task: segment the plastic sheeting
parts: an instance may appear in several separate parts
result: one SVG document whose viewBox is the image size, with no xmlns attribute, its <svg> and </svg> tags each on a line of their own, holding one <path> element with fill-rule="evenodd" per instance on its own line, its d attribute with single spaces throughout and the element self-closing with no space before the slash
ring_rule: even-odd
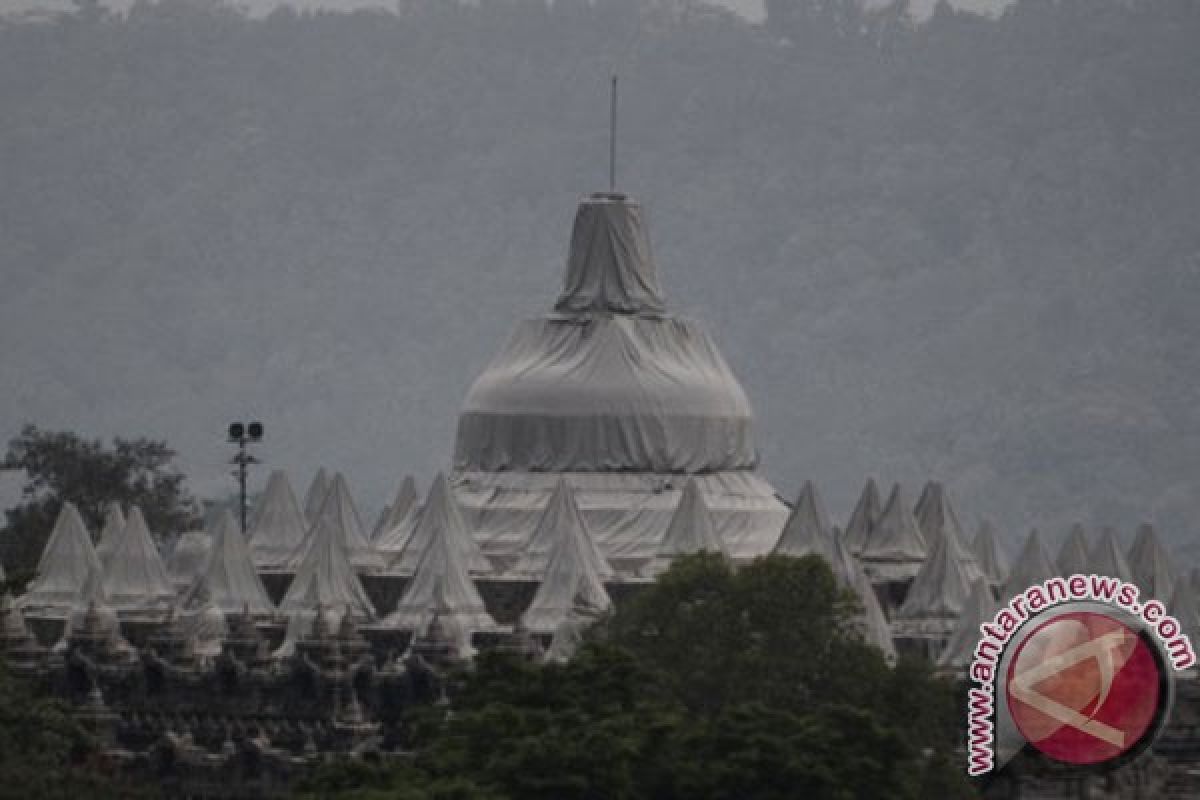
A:
<svg viewBox="0 0 1200 800">
<path fill-rule="evenodd" d="M 861 555 L 867 573 L 876 581 L 904 580 L 915 576 L 927 554 L 926 542 L 911 512 L 902 488 L 896 483 L 876 525 L 865 542 Z"/>
<path fill-rule="evenodd" d="M 126 520 L 119 504 L 114 502 L 109 504 L 106 514 L 105 521 L 97 541 L 96 551 L 102 565 L 106 566 L 126 524 Z"/>
<path fill-rule="evenodd" d="M 967 572 L 968 581 L 972 582 L 983 575 L 974 552 L 966 546 L 963 529 L 943 484 L 936 481 L 930 481 L 926 486 L 914 515 L 928 548 L 932 550 L 935 540 L 939 538 L 945 538 L 950 549 L 951 556 L 963 564 Z"/>
<path fill-rule="evenodd" d="M 1055 563 L 1061 575 L 1068 576 L 1076 574 L 1087 574 L 1089 561 L 1089 548 L 1083 523 L 1075 523 L 1071 528 L 1058 553 Z"/>
<path fill-rule="evenodd" d="M 105 570 L 104 589 L 110 604 L 119 611 L 168 607 L 174 600 L 175 592 L 164 563 L 148 529 L 140 508 L 134 506 L 130 511 L 126 524 Z"/>
<path fill-rule="evenodd" d="M 997 587 L 1003 584 L 1007 578 L 1011 565 L 1009 559 L 998 544 L 993 524 L 988 520 L 983 520 L 972 543 L 971 548 L 984 575 L 993 587 Z"/>
<path fill-rule="evenodd" d="M 889 624 L 871 584 L 861 565 L 849 550 L 842 535 L 835 528 L 830 535 L 831 569 L 840 586 L 854 592 L 863 608 L 858 620 L 863 639 L 879 648 L 889 662 L 894 662 L 896 654 Z"/>
<path fill-rule="evenodd" d="M 800 492 L 773 552 L 777 554 L 798 557 L 815 554 L 831 562 L 834 558 L 829 519 L 822 501 L 812 481 L 806 481 Z"/>
<path fill-rule="evenodd" d="M 1139 587 L 1144 598 L 1170 599 L 1174 591 L 1175 577 L 1171 564 L 1171 557 L 1160 541 L 1152 525 L 1142 523 L 1137 529 L 1134 543 L 1129 553 L 1129 561 L 1134 581 Z"/>
<path fill-rule="evenodd" d="M 687 476 L 636 472 L 589 473 L 496 473 L 476 472 L 457 474 L 454 489 L 464 517 L 486 554 L 503 557 L 518 556 L 540 519 L 560 478 L 565 478 L 574 491 L 574 497 L 586 525 L 605 557 L 617 567 L 619 562 L 641 565 L 654 557 L 678 505 Z M 733 559 L 746 560 L 768 553 L 777 540 L 789 512 L 766 481 L 749 471 L 732 471 L 692 476 L 702 493 L 714 527 Z"/>
<path fill-rule="evenodd" d="M 301 611 L 317 609 L 318 605 L 350 608 L 356 614 L 366 617 L 374 617 L 375 610 L 350 562 L 344 536 L 338 525 L 339 515 L 322 513 L 318 516 L 308 541 L 307 550 L 279 607 L 283 611 Z"/>
<path fill-rule="evenodd" d="M 975 649 L 980 639 L 980 625 L 990 620 L 996 608 L 996 604 L 987 582 L 979 578 L 972 585 L 961 615 L 957 621 L 950 639 L 940 655 L 937 662 L 941 667 L 957 670 L 966 670 L 974 657 Z"/>
<path fill-rule="evenodd" d="M 90 575 L 102 575 L 102 567 L 84 522 L 75 506 L 68 501 L 63 506 L 45 546 L 37 567 L 37 574 L 20 600 L 21 607 L 56 614 L 63 614 L 81 602 L 81 591 Z"/>
<path fill-rule="evenodd" d="M 315 520 L 327 493 L 330 487 L 328 474 L 324 467 L 320 467 L 306 490 L 304 502 L 304 513 L 307 521 L 311 523 Z"/>
<path fill-rule="evenodd" d="M 897 611 L 895 619 L 914 620 L 933 618 L 944 619 L 957 617 L 962 611 L 972 582 L 983 576 L 979 574 L 971 576 L 964 562 L 955 551 L 950 536 L 939 536 L 934 539 L 932 551 L 915 576 L 903 603 Z"/>
<path fill-rule="evenodd" d="M 523 322 L 503 349 L 470 388 L 459 422 L 455 462 L 458 469 L 554 471 L 638 470 L 664 472 L 695 472 L 752 468 L 758 463 L 752 435 L 752 412 L 746 396 L 708 335 L 693 321 L 661 317 L 583 316 L 548 318 Z"/>
<path fill-rule="evenodd" d="M 394 612 L 381 621 L 384 626 L 413 631 L 423 631 L 435 613 L 444 623 L 454 625 L 467 632 L 496 630 L 497 625 L 488 612 L 476 587 L 468 575 L 465 550 L 461 542 L 451 536 L 444 535 L 431 538 Z"/>
<path fill-rule="evenodd" d="M 1035 528 L 1030 532 L 1018 557 L 1000 594 L 1002 604 L 1032 586 L 1055 576 L 1058 572 L 1043 544 L 1039 531 Z"/>
<path fill-rule="evenodd" d="M 718 553 L 727 556 L 726 546 L 717 533 L 698 482 L 690 477 L 684 488 L 681 498 L 668 526 L 666 534 L 658 548 L 657 555 L 648 570 L 649 574 L 656 575 L 668 569 L 672 561 L 679 556 L 702 552 Z"/>
<path fill-rule="evenodd" d="M 248 538 L 252 556 L 257 566 L 267 569 L 282 569 L 302 544 L 309 525 L 301 510 L 287 475 L 283 470 L 276 470 L 271 473 L 264 493 L 256 505 Z M 327 489 L 328 483 L 322 478 L 321 482 Z"/>
<path fill-rule="evenodd" d="M 612 606 L 601 576 L 606 566 L 602 557 L 592 541 L 581 516 L 577 514 L 570 518 L 580 524 L 571 524 L 559 530 L 550 554 L 543 579 L 529 607 L 522 616 L 521 625 L 527 630 L 538 633 L 553 633 L 566 619 L 573 608 L 584 607 L 605 611 Z M 573 503 L 573 495 L 565 494 L 567 498 Z"/>
<path fill-rule="evenodd" d="M 173 585 L 178 589 L 186 588 L 204 571 L 212 546 L 212 536 L 202 531 L 190 531 L 180 535 L 166 562 L 167 571 Z"/>
<path fill-rule="evenodd" d="M 419 498 L 414 478 L 409 474 L 402 481 L 392 502 L 388 507 L 381 523 L 380 530 L 374 540 L 375 547 L 382 551 L 400 552 L 404 549 L 415 530 L 419 520 L 420 512 Z"/>
<path fill-rule="evenodd" d="M 855 556 L 861 553 L 871 533 L 877 524 L 882 512 L 881 500 L 879 490 L 874 478 L 869 478 L 847 523 L 845 534 L 845 544 Z"/>
<path fill-rule="evenodd" d="M 226 613 L 237 613 L 245 611 L 256 614 L 267 614 L 273 612 L 274 608 L 251 559 L 249 551 L 237 524 L 229 512 L 225 511 L 218 522 L 212 538 L 211 556 L 182 599 L 181 606 L 192 611 L 208 604 Z"/>
<path fill-rule="evenodd" d="M 289 561 L 289 566 L 295 570 L 304 558 L 317 528 L 323 525 L 325 529 L 334 532 L 341 540 L 351 564 L 356 568 L 375 571 L 382 570 L 385 560 L 371 545 L 363 529 L 362 522 L 344 477 L 341 473 L 337 473 L 329 484 L 329 488 L 306 538 Z"/>
<path fill-rule="evenodd" d="M 1110 527 L 1105 527 L 1101 532 L 1097 540 L 1088 554 L 1088 571 L 1100 575 L 1118 578 L 1123 581 L 1132 581 L 1133 575 L 1129 565 L 1123 553 L 1115 531 Z"/>
<path fill-rule="evenodd" d="M 599 550 L 588 531 L 577 504 L 571 485 L 561 477 L 556 484 L 554 492 L 528 542 L 522 549 L 520 559 L 508 572 L 512 575 L 541 579 L 546 573 L 550 559 L 560 541 L 564 539 L 578 539 L 585 552 L 585 557 L 602 580 L 614 576 L 614 571 Z"/>
<path fill-rule="evenodd" d="M 456 500 L 445 476 L 439 473 L 434 480 L 418 525 L 403 549 L 388 566 L 388 572 L 405 575 L 414 574 L 426 552 L 435 540 L 443 539 L 453 543 L 455 547 L 461 550 L 462 561 L 470 573 L 488 574 L 493 571 L 491 562 L 486 558 L 462 517 Z"/>
<path fill-rule="evenodd" d="M 592 194 L 578 206 L 572 232 L 563 290 L 555 306 L 558 311 L 610 311 L 626 313 L 662 310 L 664 306 L 640 205 L 622 194 Z"/>
</svg>

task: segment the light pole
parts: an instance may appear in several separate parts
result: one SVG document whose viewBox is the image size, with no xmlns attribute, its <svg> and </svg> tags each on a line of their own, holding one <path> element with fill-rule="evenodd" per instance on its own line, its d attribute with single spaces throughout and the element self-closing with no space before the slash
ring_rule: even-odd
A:
<svg viewBox="0 0 1200 800">
<path fill-rule="evenodd" d="M 245 536 L 247 528 L 247 465 L 260 463 L 256 458 L 247 452 L 247 444 L 259 442 L 263 436 L 263 425 L 259 422 L 244 423 L 235 421 L 228 426 L 228 441 L 238 445 L 238 452 L 229 462 L 237 467 L 232 474 L 237 478 L 239 485 L 239 503 L 241 531 Z"/>
</svg>

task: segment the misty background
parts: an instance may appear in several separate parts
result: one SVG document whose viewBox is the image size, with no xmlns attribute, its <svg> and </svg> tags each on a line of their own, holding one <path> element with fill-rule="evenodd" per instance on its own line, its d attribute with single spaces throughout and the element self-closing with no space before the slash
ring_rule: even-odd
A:
<svg viewBox="0 0 1200 800">
<path fill-rule="evenodd" d="M 520 318 L 548 311 L 558 291 L 576 200 L 607 185 L 608 76 L 621 75 L 618 186 L 643 202 L 669 307 L 706 323 L 751 397 L 766 477 L 789 499 L 811 477 L 842 521 L 868 474 L 917 489 L 929 477 L 946 481 L 969 528 L 987 514 L 1014 544 L 1035 523 L 1054 540 L 1075 520 L 1129 529 L 1145 518 L 1196 558 L 1200 471 L 1200 5 L 1188 0 L 1034 0 L 986 4 L 990 17 L 955 11 L 946 3 L 909 15 L 894 6 L 865 12 L 848 0 L 770 0 L 761 19 L 683 0 L 490 0 L 477 6 L 418 0 L 387 10 L 323 13 L 256 7 L 254 15 L 212 1 L 169 0 L 0 21 L 0 436 L 13 436 L 25 422 L 97 436 L 144 434 L 168 439 L 199 495 L 231 492 L 224 429 L 231 420 L 261 418 L 268 430 L 253 488 L 262 488 L 268 467 L 288 467 L 300 492 L 319 463 L 344 471 L 369 519 L 407 471 L 422 485 L 449 464 L 457 412 L 467 388 Z"/>
</svg>

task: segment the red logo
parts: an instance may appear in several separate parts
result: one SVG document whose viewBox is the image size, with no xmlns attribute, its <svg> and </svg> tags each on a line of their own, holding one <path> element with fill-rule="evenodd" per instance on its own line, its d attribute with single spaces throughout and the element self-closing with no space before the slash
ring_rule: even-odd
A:
<svg viewBox="0 0 1200 800">
<path fill-rule="evenodd" d="M 1073 764 L 1096 764 L 1121 757 L 1143 744 L 1155 729 L 1165 697 L 1163 669 L 1150 644 L 1124 623 L 1104 613 L 1079 611 L 1058 615 L 1039 626 L 1021 642 L 1008 668 L 1006 690 L 1012 719 L 1025 739 L 1050 758 Z"/>
</svg>

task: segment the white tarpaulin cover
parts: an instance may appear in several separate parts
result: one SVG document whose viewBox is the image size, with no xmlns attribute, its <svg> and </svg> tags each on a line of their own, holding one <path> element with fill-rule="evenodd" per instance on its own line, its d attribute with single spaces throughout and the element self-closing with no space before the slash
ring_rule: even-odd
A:
<svg viewBox="0 0 1200 800">
<path fill-rule="evenodd" d="M 280 610 L 289 612 L 314 610 L 319 606 L 348 607 L 356 614 L 369 618 L 375 616 L 375 610 L 349 560 L 344 536 L 339 524 L 339 515 L 319 513 L 308 540 L 308 547 L 284 598 L 280 604 Z"/>
<path fill-rule="evenodd" d="M 806 481 L 801 490 L 776 545 L 772 551 L 777 554 L 800 557 L 812 554 L 818 555 L 832 563 L 834 557 L 831 537 L 832 533 L 827 513 L 812 481 Z"/>
<path fill-rule="evenodd" d="M 236 613 L 246 611 L 256 614 L 267 614 L 275 611 L 251 559 L 249 551 L 237 524 L 229 512 L 225 511 L 218 522 L 211 541 L 211 555 L 202 571 L 187 590 L 181 602 L 183 608 L 192 612 L 210 604 L 224 613 Z"/>
<path fill-rule="evenodd" d="M 173 585 L 178 589 L 186 588 L 203 572 L 212 547 L 212 537 L 204 531 L 189 531 L 180 535 L 166 560 L 167 571 Z"/>
<path fill-rule="evenodd" d="M 376 548 L 385 552 L 399 552 L 404 549 L 415 530 L 419 519 L 420 511 L 419 498 L 414 478 L 409 474 L 402 481 L 392 502 L 388 507 L 381 523 L 380 529 L 374 541 Z"/>
<path fill-rule="evenodd" d="M 581 607 L 592 609 L 598 614 L 611 608 L 612 602 L 596 569 L 588 554 L 588 547 L 583 538 L 586 530 L 559 538 L 551 555 L 545 577 L 529 607 L 522 616 L 521 623 L 524 629 L 535 633 L 552 634 L 566 621 L 574 609 Z"/>
<path fill-rule="evenodd" d="M 1129 554 L 1129 562 L 1134 581 L 1139 587 L 1144 598 L 1170 599 L 1174 591 L 1175 578 L 1171 563 L 1171 557 L 1160 541 L 1152 525 L 1144 523 L 1138 526 L 1134 543 Z"/>
<path fill-rule="evenodd" d="M 56 613 L 63 613 L 80 603 L 82 589 L 89 574 L 102 575 L 102 567 L 82 518 L 73 503 L 65 502 L 61 510 L 38 563 L 36 576 L 30 583 L 20 602 L 23 607 Z"/>
<path fill-rule="evenodd" d="M 453 536 L 441 535 L 430 540 L 395 610 L 382 621 L 382 625 L 410 631 L 423 631 L 435 613 L 444 624 L 465 632 L 490 631 L 497 628 L 469 574 L 462 542 Z"/>
<path fill-rule="evenodd" d="M 610 558 L 649 560 L 665 532 L 675 505 L 655 496 L 667 489 L 682 490 L 679 474 L 697 474 L 718 531 L 735 557 L 747 559 L 770 551 L 787 514 L 766 483 L 752 474 L 757 460 L 752 434 L 752 411 L 744 392 L 711 339 L 698 323 L 664 314 L 638 205 L 622 197 L 604 195 L 588 198 L 580 205 L 573 232 L 564 291 L 552 315 L 523 322 L 467 393 L 459 423 L 455 453 L 455 487 L 469 521 L 488 553 L 511 555 L 528 536 L 550 496 L 558 472 L 568 476 L 589 525 Z M 588 476 L 627 476 L 624 480 L 592 482 Z"/>
<path fill-rule="evenodd" d="M 896 654 L 889 624 L 869 580 L 861 565 L 846 546 L 843 536 L 835 528 L 830 535 L 831 554 L 830 567 L 840 586 L 854 592 L 863 608 L 860 619 L 861 632 L 865 641 L 878 647 L 889 661 L 895 661 Z"/>
<path fill-rule="evenodd" d="M 126 520 L 118 503 L 113 502 L 109 504 L 106 514 L 105 521 L 97 541 L 96 550 L 102 565 L 106 566 L 126 524 Z"/>
<path fill-rule="evenodd" d="M 1058 571 L 1045 548 L 1038 530 L 1034 527 L 1029 535 L 1011 570 L 1000 596 L 1001 603 L 1006 603 L 1013 597 L 1030 587 L 1057 575 Z"/>
<path fill-rule="evenodd" d="M 702 552 L 709 552 L 727 555 L 724 543 L 717 534 L 698 482 L 690 477 L 685 485 L 681 498 L 654 560 L 648 569 L 649 574 L 656 575 L 668 569 L 673 560 L 679 556 Z"/>
<path fill-rule="evenodd" d="M 251 529 L 248 536 L 252 556 L 257 566 L 267 569 L 282 569 L 302 544 L 309 525 L 307 519 L 302 513 L 287 475 L 283 470 L 276 470 L 271 473 L 264 493 L 256 504 Z M 327 482 L 322 478 L 322 483 L 327 487 Z"/>
<path fill-rule="evenodd" d="M 1087 574 L 1089 562 L 1089 548 L 1083 523 L 1075 523 L 1071 528 L 1059 551 L 1056 562 L 1061 575 L 1068 576 L 1076 574 Z"/>
<path fill-rule="evenodd" d="M 998 544 L 994 527 L 990 520 L 985 519 L 981 522 L 975 538 L 972 543 L 971 548 L 982 571 L 989 582 L 994 587 L 999 587 L 1006 581 L 1011 566 L 1008 557 Z"/>
<path fill-rule="evenodd" d="M 905 620 L 950 619 L 958 616 L 962 611 L 972 582 L 972 578 L 965 564 L 954 550 L 949 536 L 936 536 L 933 541 L 931 553 L 915 576 L 903 603 L 897 611 L 896 618 Z M 975 574 L 974 579 L 982 578 L 982 574 Z"/>
<path fill-rule="evenodd" d="M 868 575 L 875 581 L 903 580 L 914 576 L 927 555 L 926 542 L 911 512 L 910 507 L 900 485 L 895 484 L 877 523 L 864 544 L 861 557 Z"/>
<path fill-rule="evenodd" d="M 1098 538 L 1088 555 L 1088 570 L 1093 573 L 1117 578 L 1123 581 L 1132 581 L 1132 571 L 1123 553 L 1114 529 L 1106 526 L 1100 533 Z"/>
<path fill-rule="evenodd" d="M 961 562 L 966 569 L 968 580 L 972 582 L 983 575 L 974 552 L 966 546 L 963 529 L 943 484 L 936 481 L 929 481 L 926 486 L 914 515 L 929 550 L 932 550 L 935 539 L 946 538 L 952 557 Z"/>
<path fill-rule="evenodd" d="M 703 495 L 714 526 L 733 559 L 748 560 L 768 552 L 778 539 L 788 511 L 765 480 L 748 470 L 686 476 L 636 472 L 599 472 L 545 473 L 531 472 L 459 473 L 455 481 L 455 493 L 464 517 L 486 553 L 504 557 L 518 555 L 537 525 L 560 478 L 567 479 L 588 529 L 610 562 L 644 562 L 654 557 L 673 516 L 688 476 L 695 479 Z"/>
<path fill-rule="evenodd" d="M 614 571 L 598 548 L 588 531 L 575 499 L 575 494 L 567 480 L 560 478 L 554 492 L 529 541 L 522 549 L 520 559 L 509 571 L 510 575 L 541 579 L 546 575 L 550 559 L 562 539 L 578 540 L 584 551 L 584 556 L 601 580 L 613 577 Z"/>
<path fill-rule="evenodd" d="M 987 582 L 981 579 L 975 581 L 972 585 L 961 615 L 957 621 L 950 639 L 938 659 L 938 665 L 957 670 L 966 669 L 974 658 L 975 649 L 981 637 L 980 625 L 990 620 L 996 608 L 996 604 Z"/>
<path fill-rule="evenodd" d="M 289 561 L 289 566 L 295 570 L 303 560 L 318 526 L 323 523 L 327 529 L 336 533 L 340 538 L 351 564 L 356 568 L 377 571 L 381 570 L 385 564 L 383 556 L 374 550 L 364 532 L 360 516 L 355 505 L 344 476 L 338 472 L 329 484 L 329 489 L 305 540 L 297 549 Z"/>
<path fill-rule="evenodd" d="M 327 472 L 324 467 L 320 467 L 314 476 L 305 494 L 304 505 L 304 511 L 306 519 L 310 523 L 314 521 L 330 487 Z"/>
<path fill-rule="evenodd" d="M 877 524 L 882 512 L 880 494 L 874 478 L 869 478 L 847 523 L 845 534 L 845 541 L 846 545 L 854 555 L 860 554 L 871 532 Z"/>
<path fill-rule="evenodd" d="M 414 574 L 421 560 L 434 540 L 445 539 L 461 550 L 462 562 L 471 574 L 488 574 L 493 571 L 491 563 L 484 555 L 464 521 L 444 475 L 439 473 L 434 480 L 416 528 L 403 549 L 388 566 L 388 572 L 405 575 Z"/>
<path fill-rule="evenodd" d="M 129 610 L 167 607 L 174 601 L 175 591 L 160 554 L 150 534 L 140 508 L 133 506 L 105 570 L 104 591 L 111 606 L 118 610 Z"/>
<path fill-rule="evenodd" d="M 550 644 L 545 653 L 544 660 L 551 663 L 565 663 L 573 657 L 582 644 L 586 631 L 607 613 L 608 608 L 595 603 L 601 599 L 585 589 L 577 593 L 568 614 L 554 631 Z"/>
</svg>

